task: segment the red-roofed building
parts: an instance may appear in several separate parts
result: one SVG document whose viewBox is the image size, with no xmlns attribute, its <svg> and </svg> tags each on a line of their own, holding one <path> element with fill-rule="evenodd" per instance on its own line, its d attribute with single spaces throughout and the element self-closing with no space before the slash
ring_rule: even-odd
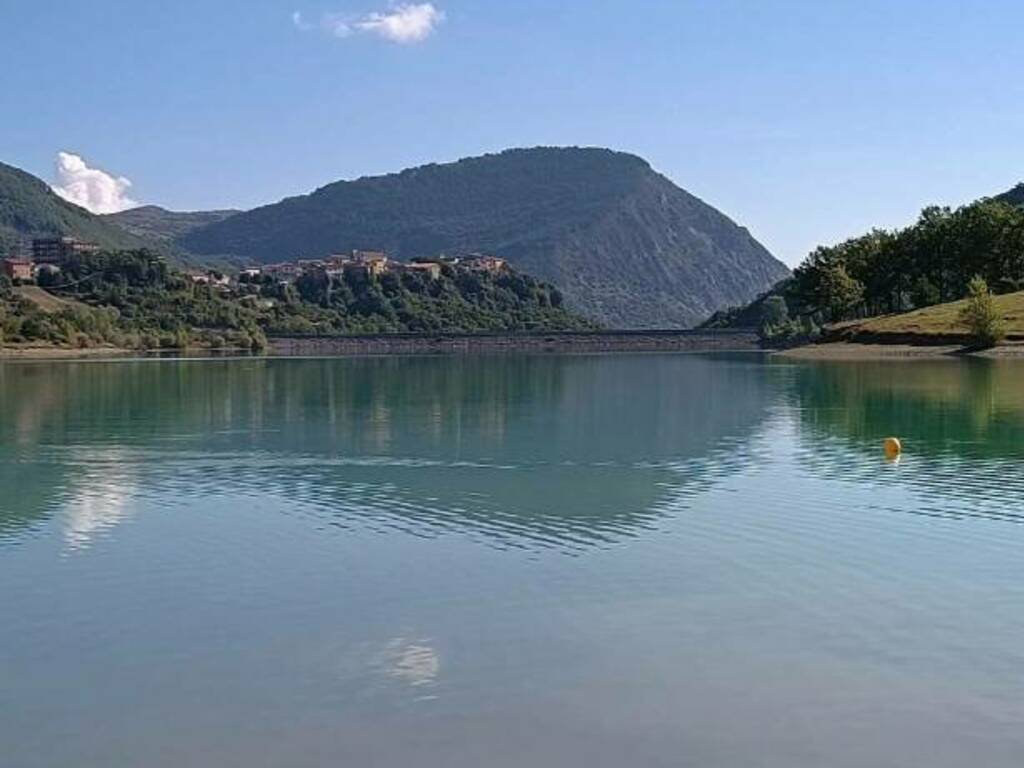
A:
<svg viewBox="0 0 1024 768">
<path fill-rule="evenodd" d="M 0 272 L 11 280 L 26 281 L 32 280 L 33 276 L 33 262 L 27 259 L 11 258 L 7 258 L 0 261 Z"/>
<path fill-rule="evenodd" d="M 496 257 L 480 254 L 473 254 L 466 257 L 459 262 L 459 266 L 467 269 L 492 273 L 499 273 L 507 269 L 507 260 Z"/>
</svg>

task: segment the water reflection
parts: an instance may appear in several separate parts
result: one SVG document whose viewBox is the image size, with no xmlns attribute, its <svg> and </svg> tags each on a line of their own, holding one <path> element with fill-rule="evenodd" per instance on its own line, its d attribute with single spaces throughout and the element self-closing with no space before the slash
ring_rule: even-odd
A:
<svg viewBox="0 0 1024 768">
<path fill-rule="evenodd" d="M 877 440 L 889 435 L 903 435 L 915 454 L 962 453 L 966 448 L 976 455 L 996 457 L 1021 454 L 1020 431 L 1024 424 L 1024 365 L 1014 360 L 941 360 L 909 363 L 878 362 L 793 366 L 786 369 L 793 376 L 790 401 L 800 409 L 802 425 L 823 434 L 840 435 L 858 441 Z"/>
<path fill-rule="evenodd" d="M 70 469 L 70 477 L 66 488 L 62 493 L 65 512 L 63 521 L 65 544 L 70 551 L 88 547 L 94 539 L 128 519 L 130 515 L 130 501 L 137 489 L 128 455 L 115 448 L 101 448 L 86 452 L 77 449 L 69 452 L 66 461 Z"/>
<path fill-rule="evenodd" d="M 917 492 L 916 497 L 890 509 L 927 516 L 1024 522 L 1024 514 L 1007 501 L 1024 496 L 1024 440 L 1024 364 L 1010 360 L 943 360 L 930 361 L 787 366 L 776 370 L 786 381 L 788 400 L 798 418 L 803 463 L 817 473 L 832 480 L 884 486 L 896 484 Z M 883 470 L 882 441 L 888 435 L 898 435 L 907 449 L 902 459 Z"/>
<path fill-rule="evenodd" d="M 440 659 L 436 651 L 425 641 L 411 642 L 403 638 L 396 638 L 387 644 L 379 659 L 380 665 L 388 677 L 416 688 L 429 686 L 436 682 L 441 668 Z"/>
<path fill-rule="evenodd" d="M 868 765 L 1017 766 L 1022 749 L 1019 671 L 1024 663 L 1020 526 L 1009 525 L 1020 502 L 1023 366 L 809 365 L 691 356 L 235 361 L 0 366 L 0 580 L 4 584 L 0 742 L 11 765 L 482 765 Z M 907 440 L 901 464 L 885 464 L 879 441 L 892 432 Z"/>
<path fill-rule="evenodd" d="M 682 484 L 698 484 L 714 467 L 705 460 L 723 444 L 743 445 L 763 421 L 776 394 L 757 358 L 724 360 L 693 356 L 617 357 L 388 358 L 345 360 L 259 360 L 0 365 L 0 391 L 9 407 L 0 414 L 0 480 L 18 491 L 0 505 L 0 538 L 18 540 L 59 512 L 71 543 L 81 546 L 97 530 L 130 516 L 132 496 L 173 504 L 224 497 L 240 500 L 272 497 L 288 501 L 280 511 L 327 525 L 396 528 L 426 536 L 457 530 L 501 546 L 553 546 L 572 549 L 610 541 L 655 524 Z"/>
<path fill-rule="evenodd" d="M 246 360 L 0 365 L 0 481 L 10 492 L 0 502 L 0 542 L 15 542 L 38 531 L 57 515 L 68 549 L 78 549 L 131 516 L 140 498 L 170 507 L 222 498 L 242 506 L 257 499 L 278 498 L 277 513 L 307 518 L 315 526 L 403 531 L 432 537 L 455 531 L 501 547 L 555 547 L 570 550 L 610 543 L 655 525 L 712 484 L 750 468 L 769 466 L 792 423 L 803 466 L 829 479 L 866 483 L 904 483 L 927 495 L 909 511 L 919 514 L 1021 520 L 1006 503 L 1007 492 L 1023 493 L 1024 365 L 994 361 L 767 365 L 759 359 L 692 356 L 540 357 L 390 358 L 342 360 Z M 879 441 L 892 433 L 904 439 L 908 453 L 899 465 L 883 467 Z M 778 433 L 776 440 L 754 440 L 768 429 Z"/>
</svg>

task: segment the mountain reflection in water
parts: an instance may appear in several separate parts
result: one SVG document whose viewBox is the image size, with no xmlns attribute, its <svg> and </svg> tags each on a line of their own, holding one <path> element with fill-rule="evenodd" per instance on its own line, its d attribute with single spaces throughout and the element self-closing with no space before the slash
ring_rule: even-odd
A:
<svg viewBox="0 0 1024 768">
<path fill-rule="evenodd" d="M 657 522 L 667 500 L 723 468 L 705 462 L 722 445 L 742 446 L 764 421 L 775 393 L 755 358 L 739 358 L 728 364 L 701 357 L 541 357 L 395 358 L 31 364 L 0 366 L 0 390 L 10 407 L 0 412 L 0 481 L 17 491 L 0 506 L 0 540 L 15 541 L 60 511 L 70 544 L 81 545 L 94 533 L 127 517 L 132 495 L 200 503 L 212 497 L 280 497 L 290 501 L 289 512 L 325 525 L 397 528 L 431 536 L 454 529 L 505 546 L 577 548 L 617 539 Z M 634 375 L 642 360 L 644 376 Z"/>
</svg>

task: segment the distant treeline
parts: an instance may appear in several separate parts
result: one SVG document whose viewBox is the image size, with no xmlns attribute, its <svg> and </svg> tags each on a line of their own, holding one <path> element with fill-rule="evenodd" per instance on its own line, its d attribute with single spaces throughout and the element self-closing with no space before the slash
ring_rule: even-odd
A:
<svg viewBox="0 0 1024 768">
<path fill-rule="evenodd" d="M 792 278 L 783 282 L 750 305 L 716 314 L 706 325 L 764 327 L 768 332 L 814 334 L 817 327 L 824 323 L 906 311 L 964 298 L 971 280 L 980 275 L 996 294 L 1024 290 L 1024 209 L 1002 199 L 985 199 L 959 208 L 927 207 L 915 224 L 899 231 L 876 230 L 833 246 L 820 246 L 795 270 Z"/>
<path fill-rule="evenodd" d="M 445 266 L 436 280 L 422 274 L 386 274 L 377 278 L 307 274 L 291 285 L 267 278 L 229 287 L 197 281 L 169 266 L 159 254 L 145 250 L 79 254 L 62 265 L 60 272 L 40 272 L 39 286 L 65 302 L 57 311 L 48 311 L 24 296 L 6 278 L 0 278 L 0 343 L 46 342 L 64 346 L 112 345 L 129 348 L 238 347 L 261 349 L 269 334 L 341 335 L 359 333 L 531 330 L 570 330 L 594 327 L 592 323 L 564 309 L 558 289 L 512 271 L 496 274 L 468 272 Z"/>
</svg>

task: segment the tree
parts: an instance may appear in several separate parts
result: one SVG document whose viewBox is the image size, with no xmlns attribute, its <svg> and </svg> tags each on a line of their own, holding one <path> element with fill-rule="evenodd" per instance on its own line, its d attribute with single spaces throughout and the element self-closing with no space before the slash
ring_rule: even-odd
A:
<svg viewBox="0 0 1024 768">
<path fill-rule="evenodd" d="M 957 209 L 936 206 L 924 209 L 915 225 L 896 231 L 875 230 L 839 244 L 815 249 L 796 270 L 785 291 L 791 310 L 798 315 L 821 313 L 835 321 L 854 312 L 872 315 L 928 306 L 963 296 L 972 277 L 982 276 L 991 289 L 1001 293 L 1024 289 L 1024 208 L 999 200 L 984 199 Z M 861 300 L 855 300 L 858 282 L 862 292 Z"/>
<path fill-rule="evenodd" d="M 914 282 L 911 292 L 911 299 L 915 308 L 922 308 L 934 305 L 941 302 L 941 297 L 940 290 L 936 286 L 928 277 L 922 275 Z"/>
<path fill-rule="evenodd" d="M 997 345 L 1005 336 L 1005 325 L 995 305 L 994 299 L 985 280 L 979 276 L 974 276 L 968 286 L 967 304 L 960 312 L 960 321 L 967 326 L 974 341 L 979 347 L 987 348 Z"/>
<path fill-rule="evenodd" d="M 782 296 L 773 295 L 766 298 L 761 308 L 761 326 L 767 325 L 776 326 L 789 320 L 789 313 L 786 301 Z"/>
<path fill-rule="evenodd" d="M 841 320 L 847 318 L 853 310 L 863 302 L 864 296 L 864 286 L 850 275 L 842 263 L 831 265 L 823 271 L 820 278 L 821 302 L 833 321 Z"/>
</svg>

